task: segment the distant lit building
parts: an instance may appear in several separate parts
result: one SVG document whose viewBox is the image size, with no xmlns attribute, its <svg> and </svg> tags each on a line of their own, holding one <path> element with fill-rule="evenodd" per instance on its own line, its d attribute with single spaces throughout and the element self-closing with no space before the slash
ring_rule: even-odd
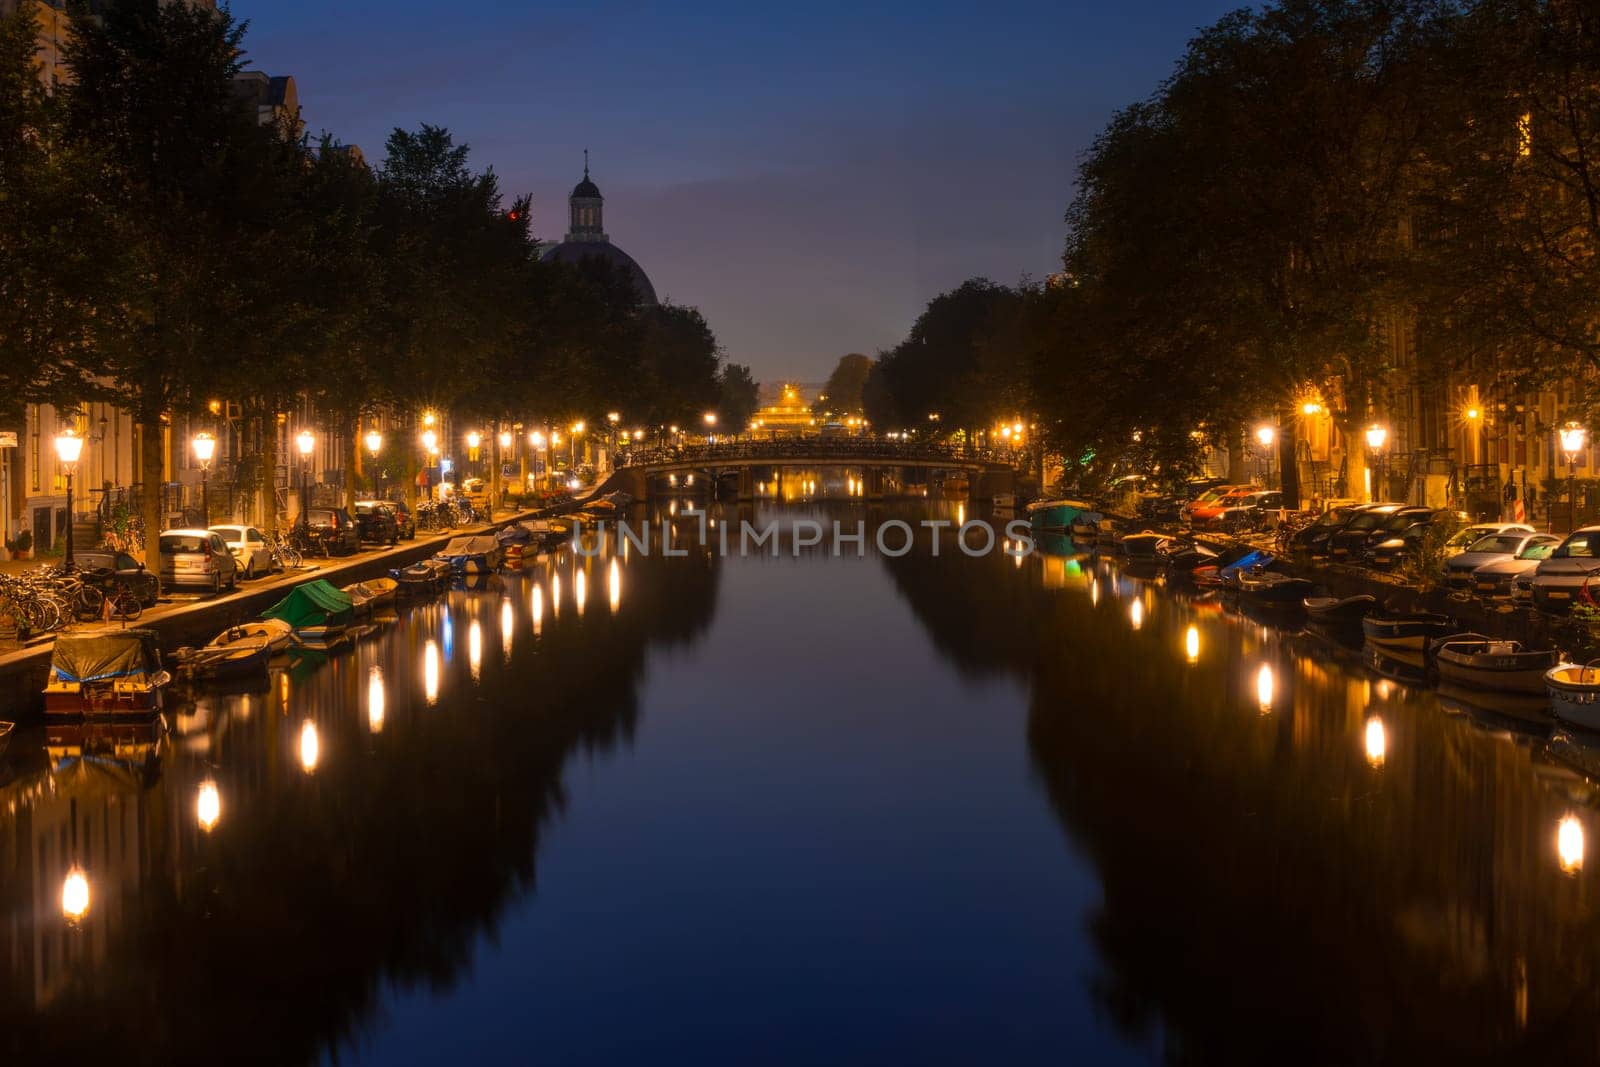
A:
<svg viewBox="0 0 1600 1067">
<path fill-rule="evenodd" d="M 784 382 L 770 391 L 763 386 L 761 398 L 762 405 L 752 418 L 750 431 L 760 436 L 800 436 L 819 432 L 820 422 L 812 413 L 812 405 L 818 399 L 819 389 L 792 382 Z"/>
</svg>

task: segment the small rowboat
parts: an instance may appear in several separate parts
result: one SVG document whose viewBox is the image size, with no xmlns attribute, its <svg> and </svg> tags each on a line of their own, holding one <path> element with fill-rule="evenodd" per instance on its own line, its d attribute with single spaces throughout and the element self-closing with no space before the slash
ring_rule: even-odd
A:
<svg viewBox="0 0 1600 1067">
<path fill-rule="evenodd" d="M 1476 688 L 1538 694 L 1545 690 L 1545 674 L 1557 665 L 1560 656 L 1553 650 L 1529 651 L 1516 641 L 1469 639 L 1451 639 L 1438 646 L 1435 653 L 1435 662 L 1441 680 Z"/>
<path fill-rule="evenodd" d="M 1376 598 L 1366 593 L 1347 597 L 1307 597 L 1301 602 L 1310 620 L 1328 624 L 1355 624 L 1377 607 Z"/>
<path fill-rule="evenodd" d="M 367 596 L 369 609 L 375 612 L 393 605 L 396 595 L 398 583 L 394 579 L 386 577 L 379 577 L 366 580 L 360 584 Z"/>
<path fill-rule="evenodd" d="M 1361 620 L 1365 642 L 1391 656 L 1398 654 L 1421 658 L 1430 640 L 1449 635 L 1456 624 L 1446 616 L 1429 613 L 1415 613 L 1406 615 L 1368 616 Z"/>
<path fill-rule="evenodd" d="M 227 635 L 233 640 L 244 638 L 265 638 L 268 642 L 271 654 L 275 655 L 286 651 L 290 645 L 293 628 L 288 622 L 278 619 L 261 619 L 236 625 L 214 639 L 211 644 L 216 645 Z"/>
<path fill-rule="evenodd" d="M 1238 577 L 1238 591 L 1241 598 L 1262 606 L 1301 608 L 1308 593 L 1315 590 L 1315 585 L 1308 580 L 1287 575 L 1277 572 L 1261 570 L 1241 572 Z"/>
<path fill-rule="evenodd" d="M 1141 532 L 1125 535 L 1119 542 L 1130 561 L 1156 561 L 1163 555 L 1163 544 L 1169 540 L 1168 536 L 1147 529 Z M 1073 538 L 1077 539 L 1077 534 L 1075 529 Z"/>
<path fill-rule="evenodd" d="M 1593 731 L 1600 731 L 1600 669 L 1592 664 L 1587 665 L 1567 663 L 1557 665 L 1544 674 L 1546 690 L 1556 717 L 1569 724 Z"/>
<path fill-rule="evenodd" d="M 188 677 L 217 681 L 255 676 L 265 676 L 272 653 L 269 639 L 263 636 L 247 636 L 226 630 L 209 644 L 201 648 L 179 648 L 174 655 L 179 672 Z"/>
</svg>

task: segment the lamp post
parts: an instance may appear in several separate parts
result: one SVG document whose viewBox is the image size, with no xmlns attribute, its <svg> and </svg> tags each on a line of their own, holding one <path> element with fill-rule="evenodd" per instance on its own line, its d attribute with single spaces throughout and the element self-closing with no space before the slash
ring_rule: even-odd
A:
<svg viewBox="0 0 1600 1067">
<path fill-rule="evenodd" d="M 67 527 L 65 545 L 64 567 L 69 571 L 74 568 L 74 558 L 72 533 L 73 517 L 73 478 L 85 441 L 70 427 L 61 431 L 54 440 L 59 462 L 66 476 L 66 497 Z"/>
<path fill-rule="evenodd" d="M 1575 529 L 1575 474 L 1578 455 L 1585 447 L 1586 429 L 1575 421 L 1568 421 L 1559 432 L 1561 446 L 1568 464 L 1569 471 L 1568 486 L 1569 514 L 1568 533 Z"/>
<path fill-rule="evenodd" d="M 1257 428 L 1255 436 L 1262 449 L 1265 460 L 1265 487 L 1270 489 L 1272 478 L 1272 447 L 1276 439 L 1276 429 L 1270 425 L 1263 425 Z"/>
<path fill-rule="evenodd" d="M 1379 424 L 1372 424 L 1364 433 L 1371 457 L 1381 462 L 1383 451 L 1387 438 L 1387 430 Z M 1382 469 L 1380 465 L 1377 483 L 1373 487 L 1374 491 L 1382 485 Z M 1369 499 L 1374 497 L 1374 493 L 1369 491 Z"/>
<path fill-rule="evenodd" d="M 300 526 L 308 529 L 309 481 L 310 460 L 315 446 L 315 435 L 308 429 L 302 429 L 296 437 L 297 448 L 302 459 L 300 506 Z"/>
<path fill-rule="evenodd" d="M 539 480 L 544 463 L 539 454 L 544 450 L 546 443 L 544 435 L 538 430 L 530 431 L 529 438 L 530 445 L 535 449 L 535 481 Z"/>
<path fill-rule="evenodd" d="M 586 426 L 584 420 L 578 420 L 570 426 L 569 445 L 569 466 L 575 468 L 577 464 L 577 453 L 576 448 L 578 436 L 585 432 Z M 569 475 L 573 473 L 569 471 Z"/>
<path fill-rule="evenodd" d="M 208 474 L 215 453 L 216 439 L 208 432 L 202 431 L 193 438 L 192 447 L 201 472 L 202 527 L 209 527 Z"/>
<path fill-rule="evenodd" d="M 382 446 L 383 440 L 381 432 L 374 426 L 365 436 L 365 443 L 372 461 L 373 471 L 374 495 L 381 500 L 381 472 L 377 465 L 377 458 Z"/>
<path fill-rule="evenodd" d="M 620 413 L 616 411 L 609 411 L 606 416 L 610 429 L 610 447 L 613 457 L 618 447 L 618 428 L 620 421 Z M 613 468 L 615 464 L 614 459 L 611 460 Z"/>
<path fill-rule="evenodd" d="M 424 451 L 422 467 L 426 468 L 431 458 L 437 449 L 437 433 L 431 428 L 432 416 L 427 414 L 424 419 L 425 428 L 420 438 Z M 433 499 L 433 487 L 430 481 L 428 488 L 428 500 Z"/>
<path fill-rule="evenodd" d="M 499 450 L 491 469 L 492 483 L 495 488 L 495 497 L 503 496 L 503 473 L 502 468 L 510 454 L 513 444 L 513 434 L 507 430 L 500 430 L 496 437 Z M 493 505 L 491 503 L 491 518 Z"/>
<path fill-rule="evenodd" d="M 714 437 L 714 432 L 717 421 L 717 414 L 709 411 L 704 414 L 703 418 L 706 428 L 707 444 L 713 443 Z"/>
</svg>

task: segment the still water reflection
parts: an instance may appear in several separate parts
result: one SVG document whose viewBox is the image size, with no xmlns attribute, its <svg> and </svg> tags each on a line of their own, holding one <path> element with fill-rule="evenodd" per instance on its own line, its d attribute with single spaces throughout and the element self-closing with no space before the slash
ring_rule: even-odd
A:
<svg viewBox="0 0 1600 1067">
<path fill-rule="evenodd" d="M 0 764 L 0 1045 L 15 1061 L 88 1059 L 428 1062 L 461 1060 L 831 1062 L 1036 1061 L 1359 1062 L 1593 1060 L 1600 1051 L 1600 932 L 1584 849 L 1597 798 L 1577 769 L 1600 764 L 1585 742 L 1371 674 L 1334 645 L 1234 615 L 1053 544 L 1029 559 L 963 557 L 947 530 L 936 559 L 926 532 L 909 556 L 794 554 L 727 559 L 614 551 L 557 558 L 411 609 L 346 653 L 291 660 L 259 693 L 202 693 L 172 710 L 170 733 L 119 736 L 107 751 L 18 737 Z M 797 502 L 779 514 L 875 521 L 891 514 L 861 502 Z"/>
</svg>

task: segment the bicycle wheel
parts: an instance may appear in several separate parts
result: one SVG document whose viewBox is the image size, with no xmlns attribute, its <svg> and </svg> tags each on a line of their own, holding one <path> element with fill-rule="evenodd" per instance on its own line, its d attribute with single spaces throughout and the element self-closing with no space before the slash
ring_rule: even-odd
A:
<svg viewBox="0 0 1600 1067">
<path fill-rule="evenodd" d="M 137 621 L 142 614 L 143 606 L 139 599 L 126 589 L 120 591 L 115 595 L 114 606 L 114 614 L 127 621 Z"/>
<path fill-rule="evenodd" d="M 73 609 L 77 618 L 81 620 L 87 620 L 99 617 L 102 612 L 106 594 L 99 588 L 85 583 L 78 590 L 73 600 Z"/>
<path fill-rule="evenodd" d="M 41 632 L 49 632 L 60 628 L 63 622 L 59 606 L 54 601 L 35 595 L 23 602 L 24 613 L 31 629 Z"/>
</svg>

